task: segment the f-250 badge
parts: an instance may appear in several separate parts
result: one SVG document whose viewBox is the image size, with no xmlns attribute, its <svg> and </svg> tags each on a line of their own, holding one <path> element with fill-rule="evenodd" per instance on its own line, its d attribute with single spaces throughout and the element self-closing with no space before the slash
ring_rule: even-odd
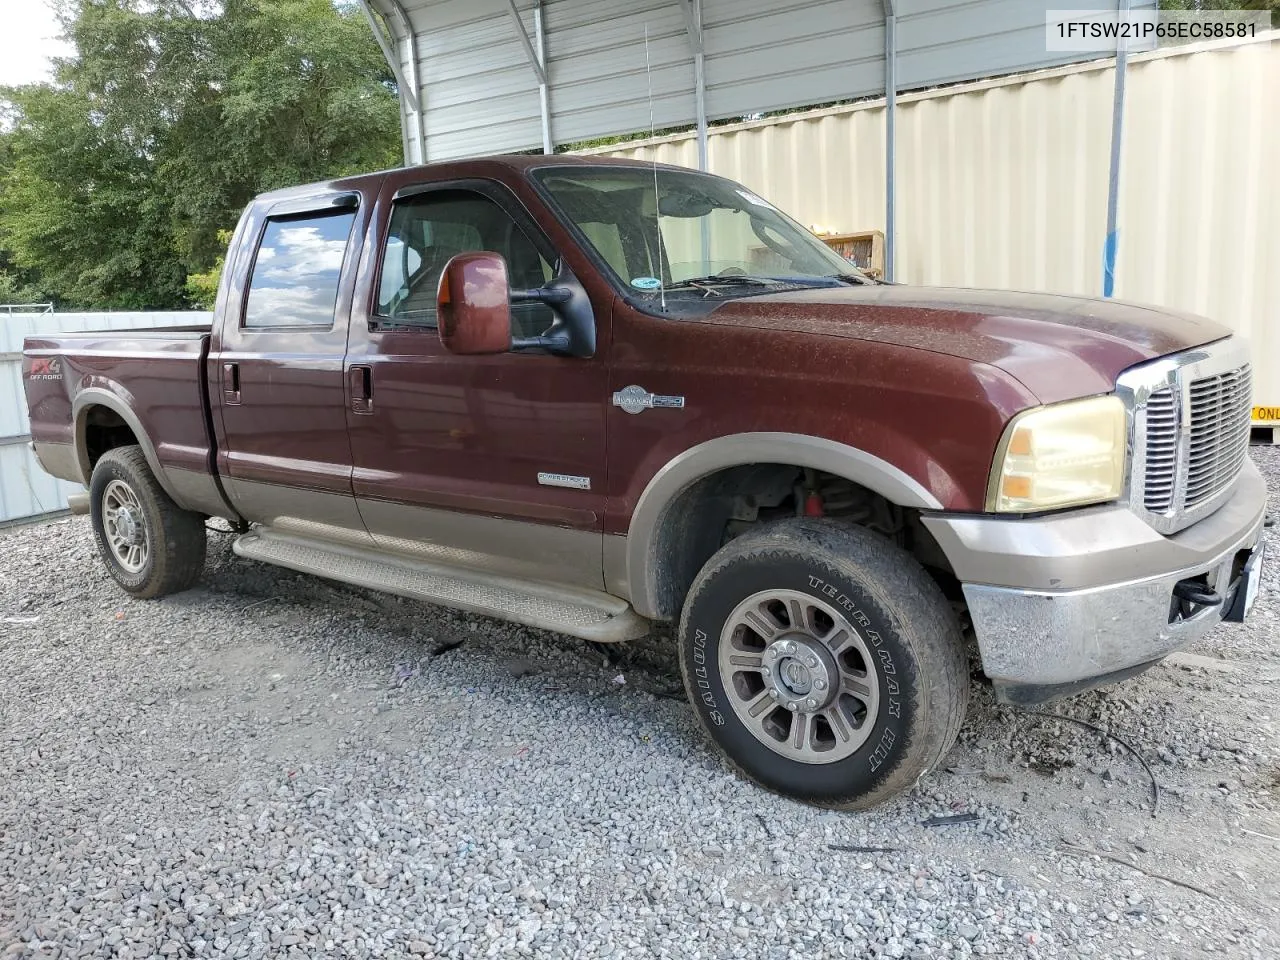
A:
<svg viewBox="0 0 1280 960">
<path fill-rule="evenodd" d="M 658 395 L 646 391 L 643 387 L 636 385 L 630 385 L 614 393 L 612 397 L 612 403 L 628 414 L 638 414 L 647 409 L 658 408 L 684 408 L 686 399 L 682 396 Z"/>
</svg>

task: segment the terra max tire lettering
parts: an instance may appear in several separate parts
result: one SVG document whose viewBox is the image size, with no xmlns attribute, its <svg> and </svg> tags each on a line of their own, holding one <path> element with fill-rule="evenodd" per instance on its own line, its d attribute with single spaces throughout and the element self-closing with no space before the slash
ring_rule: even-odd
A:
<svg viewBox="0 0 1280 960">
<path fill-rule="evenodd" d="M 804 518 L 778 523 L 735 539 L 719 551 L 698 575 L 687 598 L 680 630 L 681 665 L 689 696 L 702 727 L 737 769 L 770 789 L 816 804 L 849 808 L 871 806 L 907 788 L 942 758 L 958 731 L 968 694 L 967 661 L 957 622 L 939 588 L 911 556 L 871 531 L 826 520 Z"/>
</svg>

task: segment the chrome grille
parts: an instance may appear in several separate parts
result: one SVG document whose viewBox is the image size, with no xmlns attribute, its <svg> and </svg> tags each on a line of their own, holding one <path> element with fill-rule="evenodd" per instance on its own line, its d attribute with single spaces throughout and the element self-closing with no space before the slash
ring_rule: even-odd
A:
<svg viewBox="0 0 1280 960">
<path fill-rule="evenodd" d="M 1184 506 L 1190 507 L 1209 499 L 1222 490 L 1234 480 L 1246 456 L 1250 433 L 1251 369 L 1246 365 L 1236 370 L 1193 380 L 1190 386 L 1190 446 Z"/>
<path fill-rule="evenodd" d="M 1214 511 L 1228 497 L 1246 461 L 1250 429 L 1251 375 L 1247 342 L 1238 336 L 1127 369 L 1117 380 L 1117 393 L 1129 408 L 1131 464 L 1128 494 L 1130 508 L 1161 533 L 1174 533 Z"/>
<path fill-rule="evenodd" d="M 1178 433 L 1177 407 L 1172 389 L 1164 389 L 1151 394 L 1146 404 L 1145 481 L 1143 493 L 1144 505 L 1148 511 L 1160 513 L 1169 510 L 1173 503 L 1178 453 L 1177 449 Z"/>
</svg>

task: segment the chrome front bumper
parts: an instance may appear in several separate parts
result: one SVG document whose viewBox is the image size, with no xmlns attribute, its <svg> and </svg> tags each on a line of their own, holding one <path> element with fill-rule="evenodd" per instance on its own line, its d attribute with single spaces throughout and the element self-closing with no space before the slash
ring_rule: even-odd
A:
<svg viewBox="0 0 1280 960">
<path fill-rule="evenodd" d="M 979 645 L 983 667 L 1003 699 L 1023 702 L 1044 701 L 1124 676 L 1194 642 L 1221 621 L 1231 603 L 1242 558 L 1259 542 L 1265 514 L 1267 488 L 1256 468 L 1248 460 L 1231 496 L 1216 512 L 1178 534 L 1162 537 L 1120 505 L 1040 519 L 1002 519 L 994 517 L 932 517 L 925 520 L 960 578 Z M 1197 576 L 1222 599 L 1219 603 L 1192 606 L 1175 602 L 1174 584 Z"/>
</svg>

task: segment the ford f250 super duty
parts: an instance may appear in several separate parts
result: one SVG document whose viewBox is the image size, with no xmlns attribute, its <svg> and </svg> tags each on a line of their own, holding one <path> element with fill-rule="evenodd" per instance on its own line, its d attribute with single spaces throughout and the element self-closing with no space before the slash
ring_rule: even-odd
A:
<svg viewBox="0 0 1280 960">
<path fill-rule="evenodd" d="M 910 786 L 946 753 L 963 719 L 970 680 L 965 637 L 970 623 L 982 669 L 1006 702 L 1032 704 L 1137 673 L 1226 619 L 1243 619 L 1258 588 L 1266 486 L 1247 455 L 1251 391 L 1248 346 L 1229 330 L 1201 318 L 1117 301 L 875 283 L 746 187 L 682 168 L 566 157 L 508 157 L 402 169 L 264 194 L 245 209 L 228 251 L 211 328 L 28 338 L 23 362 L 35 451 L 49 474 L 83 483 L 101 556 L 122 589 L 144 599 L 191 587 L 204 564 L 206 517 L 232 522 L 239 556 L 603 642 L 640 637 L 654 620 L 678 622 L 679 658 L 689 697 L 703 728 L 739 769 L 762 785 L 821 805 L 866 807 Z"/>
</svg>

